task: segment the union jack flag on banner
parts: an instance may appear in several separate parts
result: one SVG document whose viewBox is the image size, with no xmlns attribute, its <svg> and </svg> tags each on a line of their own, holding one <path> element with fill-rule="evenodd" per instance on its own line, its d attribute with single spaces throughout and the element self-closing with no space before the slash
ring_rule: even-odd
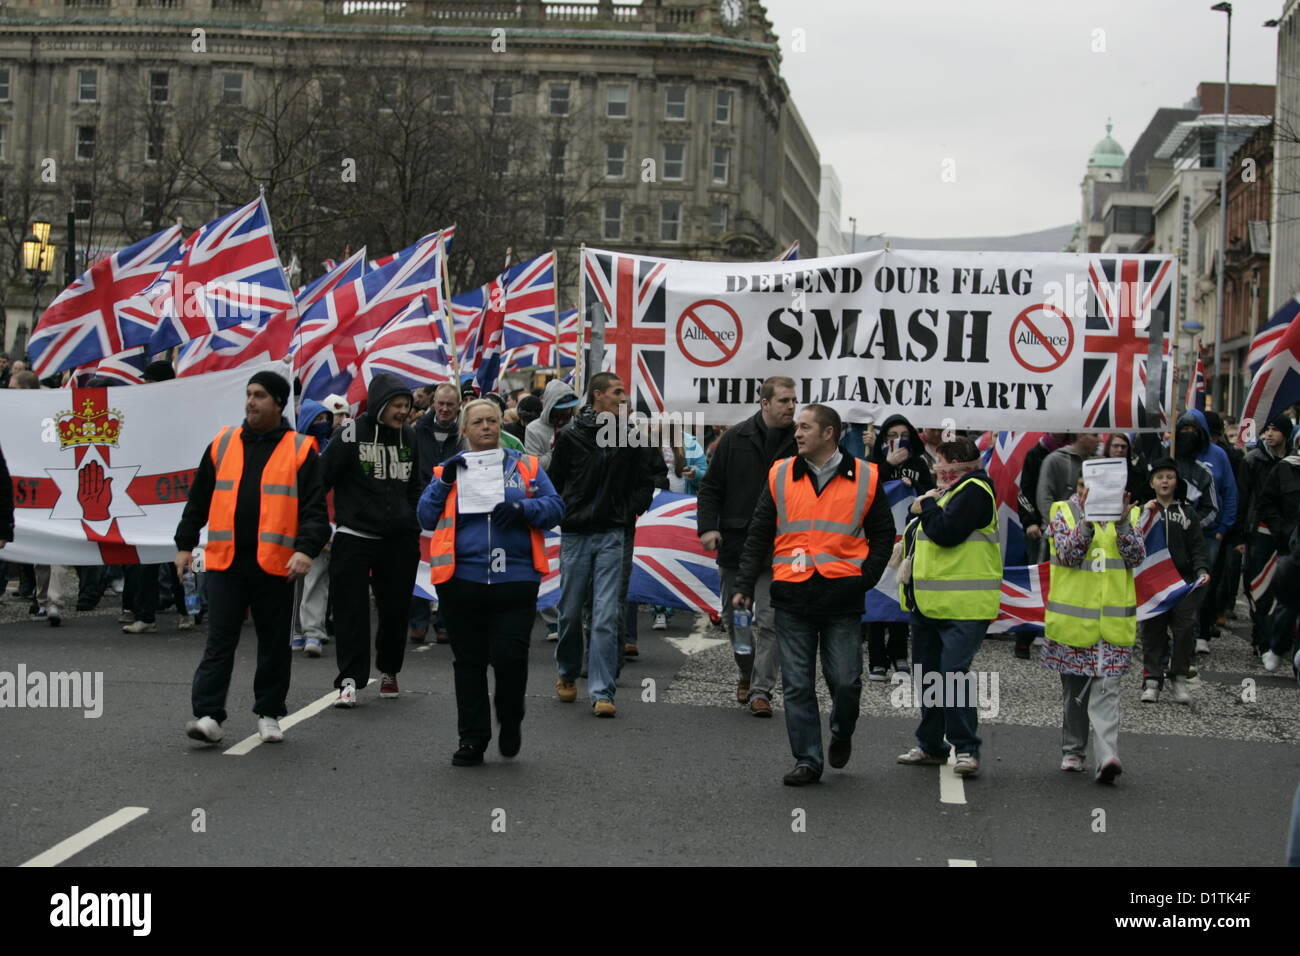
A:
<svg viewBox="0 0 1300 956">
<path fill-rule="evenodd" d="M 513 349 L 506 355 L 506 371 L 513 371 L 539 367 L 573 367 L 576 363 L 578 328 L 578 313 L 575 308 L 560 314 L 558 335 L 552 341 Z"/>
<path fill-rule="evenodd" d="M 263 324 L 273 316 L 294 306 L 293 294 L 276 250 L 269 214 L 264 199 L 260 198 L 203 226 L 186 240 L 181 255 L 145 296 L 150 299 L 159 321 L 149 342 L 151 352 L 155 354 L 193 338 L 243 323 Z"/>
<path fill-rule="evenodd" d="M 421 295 L 379 329 L 367 344 L 358 359 L 357 368 L 346 396 L 350 404 L 359 408 L 364 405 L 371 379 L 381 372 L 394 375 L 414 390 L 425 385 L 453 381 L 453 374 L 444 342 L 442 311 L 434 308 L 428 295 Z"/>
<path fill-rule="evenodd" d="M 1083 384 L 1084 427 L 1092 428 L 1131 429 L 1160 427 L 1172 382 L 1166 372 L 1171 340 L 1174 266 L 1170 260 L 1096 256 L 1090 262 L 1084 339 Z M 1157 345 L 1160 408 L 1147 409 L 1147 381 L 1150 335 L 1157 312 L 1164 314 L 1162 341 Z"/>
<path fill-rule="evenodd" d="M 590 318 L 600 309 L 604 316 L 604 366 L 617 374 L 624 384 L 631 399 L 631 409 L 646 416 L 664 412 L 666 301 L 665 286 L 667 262 L 586 249 L 582 258 L 588 328 L 594 328 Z"/>
<path fill-rule="evenodd" d="M 147 343 L 158 323 L 144 292 L 154 285 L 181 253 L 181 227 L 172 226 L 97 262 L 57 296 L 41 316 L 27 345 L 33 370 L 40 379 L 66 369 L 94 364 L 99 360 Z"/>
<path fill-rule="evenodd" d="M 1257 423 L 1265 422 L 1300 400 L 1300 325 L 1295 320 L 1300 311 L 1300 301 L 1292 298 L 1277 312 L 1253 339 L 1248 354 L 1252 378 L 1246 397 L 1242 415 L 1243 420 L 1252 419 Z"/>
<path fill-rule="evenodd" d="M 628 601 L 709 613 L 720 610 L 720 575 L 713 555 L 703 550 L 697 531 L 697 501 L 695 496 L 658 490 L 650 507 L 637 521 L 634 546 L 633 566 L 628 589 Z"/>
</svg>

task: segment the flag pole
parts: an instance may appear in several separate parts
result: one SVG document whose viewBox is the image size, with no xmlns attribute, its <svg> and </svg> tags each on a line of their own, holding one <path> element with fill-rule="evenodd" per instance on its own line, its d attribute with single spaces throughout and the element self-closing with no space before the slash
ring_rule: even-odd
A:
<svg viewBox="0 0 1300 956">
<path fill-rule="evenodd" d="M 576 345 L 574 382 L 575 386 L 575 391 L 581 399 L 585 373 L 585 362 L 584 349 L 586 305 L 584 267 L 585 263 L 585 241 L 580 246 L 579 264 L 578 313 L 578 323 Z"/>
<path fill-rule="evenodd" d="M 460 372 L 458 351 L 455 335 L 455 327 L 450 308 L 450 295 L 449 276 L 445 248 L 445 230 L 440 230 L 438 239 L 439 247 L 440 274 L 441 284 L 440 296 L 444 319 L 444 332 L 448 335 L 452 362 L 452 368 L 455 379 L 455 384 L 458 390 L 460 386 Z"/>
<path fill-rule="evenodd" d="M 553 372 L 556 379 L 560 378 L 561 367 L 559 318 L 560 314 L 558 295 L 558 281 L 553 284 L 557 293 L 553 296 L 554 308 L 554 317 L 555 335 Z M 555 248 L 551 250 L 552 255 L 554 279 L 558 280 L 558 259 Z"/>
</svg>

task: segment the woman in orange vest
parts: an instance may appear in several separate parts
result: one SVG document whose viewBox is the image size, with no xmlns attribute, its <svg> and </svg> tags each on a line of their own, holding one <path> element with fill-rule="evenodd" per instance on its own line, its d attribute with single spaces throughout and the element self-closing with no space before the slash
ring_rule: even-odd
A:
<svg viewBox="0 0 1300 956">
<path fill-rule="evenodd" d="M 529 643 L 540 581 L 548 568 L 542 531 L 559 525 L 565 505 L 535 457 L 500 447 L 501 414 L 495 402 L 480 399 L 467 403 L 460 413 L 460 432 L 465 449 L 433 469 L 433 475 L 418 504 L 420 526 L 434 532 L 430 548 L 430 582 L 436 588 L 440 610 L 448 628 L 453 655 L 460 744 L 451 761 L 457 766 L 480 765 L 492 735 L 486 670 L 491 663 L 495 674 L 499 749 L 503 757 L 514 757 L 520 750 Z M 456 484 L 468 470 L 481 468 L 480 458 L 468 459 L 465 453 L 499 453 L 503 498 L 487 510 L 465 511 Z"/>
</svg>

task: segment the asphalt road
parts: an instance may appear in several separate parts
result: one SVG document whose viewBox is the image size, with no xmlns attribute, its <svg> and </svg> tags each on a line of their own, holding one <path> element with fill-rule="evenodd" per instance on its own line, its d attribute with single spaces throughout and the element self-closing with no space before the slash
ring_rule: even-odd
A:
<svg viewBox="0 0 1300 956">
<path fill-rule="evenodd" d="M 148 811 L 67 858 L 76 866 L 439 864 L 737 864 L 1218 866 L 1279 864 L 1300 767 L 1295 734 L 1255 730 L 1212 734 L 1213 707 L 1181 733 L 1151 732 L 1133 694 L 1126 695 L 1121 750 L 1127 770 L 1113 789 L 1059 770 L 1059 728 L 1045 704 L 1041 720 L 985 722 L 982 774 L 963 783 L 945 768 L 899 767 L 893 757 L 911 745 L 915 716 L 895 716 L 878 702 L 884 685 L 867 685 L 851 763 L 810 788 L 786 788 L 779 781 L 792 764 L 782 718 L 758 720 L 733 702 L 728 649 L 680 612 L 667 632 L 651 632 L 648 612 L 641 615 L 641 657 L 627 665 L 619 682 L 617 719 L 595 720 L 587 703 L 561 704 L 553 696 L 552 649 L 535 630 L 522 754 L 507 762 L 492 748 L 481 768 L 454 768 L 449 757 L 457 745 L 449 647 L 409 651 L 398 701 L 380 700 L 373 684 L 353 712 L 324 708 L 286 731 L 286 741 L 230 756 L 229 748 L 255 732 L 252 698 L 254 635 L 246 628 L 235 672 L 224 741 L 208 748 L 184 738 L 191 675 L 201 653 L 204 631 L 176 632 L 174 614 L 161 614 L 159 634 L 122 635 L 112 611 L 68 616 L 59 630 L 21 620 L 0 624 L 0 671 L 103 671 L 103 715 L 95 720 L 69 709 L 0 709 L 0 866 L 25 863 L 125 807 Z M 294 713 L 332 692 L 332 644 L 320 660 L 295 657 L 289 708 Z M 1282 709 L 1300 704 L 1294 683 L 1254 667 Z M 1055 693 L 1049 675 L 1024 670 L 1004 688 L 1042 684 L 1045 701 Z M 1005 642 L 989 640 L 985 652 L 1010 658 Z M 1241 675 L 1228 671 L 1220 683 L 1234 687 Z"/>
</svg>

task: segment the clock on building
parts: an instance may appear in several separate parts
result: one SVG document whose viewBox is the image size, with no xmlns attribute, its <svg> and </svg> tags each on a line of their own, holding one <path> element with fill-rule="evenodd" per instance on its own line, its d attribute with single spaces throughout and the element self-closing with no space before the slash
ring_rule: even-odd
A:
<svg viewBox="0 0 1300 956">
<path fill-rule="evenodd" d="M 740 24 L 745 14 L 745 5 L 744 0 L 720 0 L 719 10 L 721 19 L 726 26 L 734 28 Z"/>
</svg>

